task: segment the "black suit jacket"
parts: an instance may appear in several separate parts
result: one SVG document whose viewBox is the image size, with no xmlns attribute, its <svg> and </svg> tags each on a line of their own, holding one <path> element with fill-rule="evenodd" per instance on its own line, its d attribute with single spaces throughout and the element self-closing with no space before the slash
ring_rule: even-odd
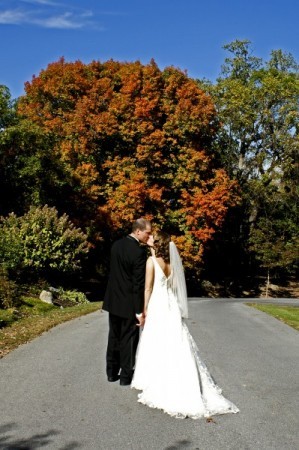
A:
<svg viewBox="0 0 299 450">
<path fill-rule="evenodd" d="M 113 243 L 111 250 L 110 273 L 107 287 L 104 299 L 103 309 L 115 315 L 125 318 L 131 318 L 137 313 L 143 312 L 144 300 L 145 267 L 146 263 L 146 252 L 145 248 L 140 246 L 137 240 L 131 236 L 127 236 Z"/>
</svg>

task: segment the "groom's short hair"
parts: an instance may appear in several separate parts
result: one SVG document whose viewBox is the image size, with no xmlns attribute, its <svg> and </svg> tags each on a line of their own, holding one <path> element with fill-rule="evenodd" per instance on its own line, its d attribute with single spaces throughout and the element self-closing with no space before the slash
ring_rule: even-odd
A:
<svg viewBox="0 0 299 450">
<path fill-rule="evenodd" d="M 132 232 L 134 233 L 138 229 L 142 231 L 144 231 L 149 224 L 150 226 L 150 221 L 143 218 L 138 218 L 140 219 L 135 220 L 132 225 Z"/>
</svg>

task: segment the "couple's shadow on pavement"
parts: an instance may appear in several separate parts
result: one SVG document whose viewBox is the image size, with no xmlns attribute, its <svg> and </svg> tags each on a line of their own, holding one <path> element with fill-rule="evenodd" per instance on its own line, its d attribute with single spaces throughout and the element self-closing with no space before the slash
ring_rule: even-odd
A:
<svg viewBox="0 0 299 450">
<path fill-rule="evenodd" d="M 43 433 L 35 434 L 31 436 L 23 439 L 20 437 L 16 439 L 14 435 L 18 427 L 16 423 L 8 423 L 0 426 L 0 446 L 1 450 L 30 450 L 39 449 L 45 446 L 49 445 L 54 444 L 54 437 L 60 434 L 60 432 L 51 428 L 48 432 Z M 77 448 L 83 447 L 79 442 L 72 441 L 64 445 L 59 450 L 69 450 Z"/>
</svg>

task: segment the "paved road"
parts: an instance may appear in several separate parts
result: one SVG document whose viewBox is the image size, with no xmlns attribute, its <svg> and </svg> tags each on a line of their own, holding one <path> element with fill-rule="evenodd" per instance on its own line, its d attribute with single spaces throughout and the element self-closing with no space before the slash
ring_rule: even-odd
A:
<svg viewBox="0 0 299 450">
<path fill-rule="evenodd" d="M 104 361 L 107 335 L 107 313 L 97 312 L 57 327 L 18 349 L 0 360 L 0 446 L 1 450 L 34 449 L 69 450 L 73 449 L 128 450 L 175 450 L 179 449 L 206 450 L 266 450 L 288 450 L 299 449 L 299 388 L 299 333 L 275 319 L 245 305 L 243 300 L 233 300 L 191 299 L 188 325 L 214 378 L 223 389 L 225 395 L 240 407 L 240 414 L 214 417 L 214 422 L 174 419 L 157 410 L 153 410 L 136 402 L 137 392 L 119 384 L 106 382 Z"/>
</svg>

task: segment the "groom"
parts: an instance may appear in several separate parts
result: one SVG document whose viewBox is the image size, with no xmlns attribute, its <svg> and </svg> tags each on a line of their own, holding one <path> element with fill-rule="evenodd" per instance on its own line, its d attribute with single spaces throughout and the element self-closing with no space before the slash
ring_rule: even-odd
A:
<svg viewBox="0 0 299 450">
<path fill-rule="evenodd" d="M 146 244 L 151 233 L 151 223 L 143 218 L 139 218 L 132 225 L 132 230 L 131 234 L 115 242 L 111 249 L 110 272 L 107 288 L 104 298 L 103 309 L 109 312 L 109 328 L 108 343 L 106 357 L 106 369 L 108 381 L 114 382 L 120 379 L 120 385 L 124 386 L 130 384 L 133 376 L 135 361 L 135 357 L 139 336 L 136 315 L 140 324 L 142 324 L 142 314 L 144 302 L 144 290 L 146 255 L 146 249 L 139 244 L 141 243 Z"/>
</svg>

